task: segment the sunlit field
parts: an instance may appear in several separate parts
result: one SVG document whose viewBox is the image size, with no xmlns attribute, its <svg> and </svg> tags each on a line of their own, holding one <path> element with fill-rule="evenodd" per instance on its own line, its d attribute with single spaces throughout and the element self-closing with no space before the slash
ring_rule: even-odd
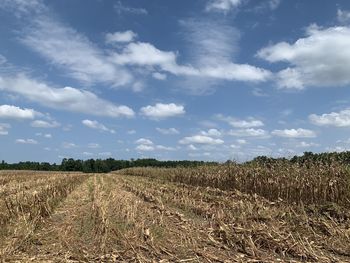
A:
<svg viewBox="0 0 350 263">
<path fill-rule="evenodd" d="M 346 166 L 338 164 L 326 165 L 317 164 L 307 165 L 278 163 L 272 164 L 226 164 L 193 168 L 131 168 L 107 173 L 93 174 L 58 172 L 5 171 L 0 172 L 0 231 L 1 259 L 5 261 L 30 262 L 350 262 L 350 190 L 350 171 Z"/>
</svg>

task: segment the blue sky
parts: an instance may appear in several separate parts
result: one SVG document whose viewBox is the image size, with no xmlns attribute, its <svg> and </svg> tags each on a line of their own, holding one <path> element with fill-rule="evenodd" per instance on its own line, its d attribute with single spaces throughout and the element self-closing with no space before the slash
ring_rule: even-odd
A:
<svg viewBox="0 0 350 263">
<path fill-rule="evenodd" d="M 350 148 L 350 92 L 350 1 L 318 0 L 200 0 L 186 1 L 152 0 L 147 1 L 67 0 L 0 0 L 0 159 L 10 162 L 25 160 L 59 162 L 65 157 L 80 158 L 112 158 L 123 159 L 153 157 L 161 160 L 174 159 L 187 159 L 223 161 L 229 159 L 244 161 L 258 155 L 281 156 L 289 157 L 304 152 L 344 151 Z"/>
</svg>

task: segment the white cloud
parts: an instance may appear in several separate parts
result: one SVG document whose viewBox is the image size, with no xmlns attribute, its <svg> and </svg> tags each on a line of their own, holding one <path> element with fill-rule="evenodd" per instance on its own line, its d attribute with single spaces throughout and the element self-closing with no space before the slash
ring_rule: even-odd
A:
<svg viewBox="0 0 350 263">
<path fill-rule="evenodd" d="M 155 72 L 152 74 L 153 78 L 160 80 L 166 80 L 167 79 L 167 75 L 166 74 L 158 73 L 160 72 Z"/>
<path fill-rule="evenodd" d="M 151 140 L 143 138 L 141 138 L 137 140 L 136 139 L 135 144 L 139 144 L 138 145 L 135 149 L 139 151 L 153 151 L 158 150 L 171 151 L 175 151 L 176 149 L 176 148 L 164 146 L 162 145 L 154 145 L 154 144 Z"/>
<path fill-rule="evenodd" d="M 0 90 L 19 95 L 29 100 L 50 108 L 82 113 L 100 116 L 117 117 L 123 116 L 128 117 L 134 116 L 134 111 L 129 107 L 122 105 L 118 106 L 112 103 L 98 97 L 93 93 L 89 91 L 76 89 L 71 87 L 57 88 L 51 87 L 46 84 L 30 78 L 23 74 L 19 74 L 15 76 L 3 77 L 0 76 Z"/>
<path fill-rule="evenodd" d="M 177 148 L 166 146 L 160 145 L 156 145 L 156 149 L 158 150 L 171 151 L 175 151 L 176 149 Z"/>
<path fill-rule="evenodd" d="M 109 132 L 113 134 L 115 133 L 115 130 L 107 128 L 106 126 L 99 122 L 95 120 L 90 120 L 86 119 L 82 121 L 82 124 L 89 128 L 94 129 L 101 131 Z"/>
<path fill-rule="evenodd" d="M 32 109 L 28 109 L 26 108 L 22 109 L 19 107 L 11 105 L 0 105 L 0 118 L 17 119 L 33 119 L 37 116 L 41 116 L 41 114 Z"/>
<path fill-rule="evenodd" d="M 276 130 L 272 131 L 271 134 L 279 137 L 294 138 L 311 138 L 316 137 L 316 133 L 314 131 L 306 129 L 300 128 L 296 129 L 292 129 Z"/>
<path fill-rule="evenodd" d="M 82 154 L 86 156 L 93 156 L 94 154 L 90 152 L 83 152 Z"/>
<path fill-rule="evenodd" d="M 210 129 L 207 131 L 201 131 L 200 134 L 206 136 L 219 137 L 223 134 L 218 130 L 213 128 L 211 129 Z"/>
<path fill-rule="evenodd" d="M 167 128 L 169 129 L 159 128 L 157 126 L 156 130 L 160 133 L 166 135 L 173 135 L 181 133 L 175 128 Z"/>
<path fill-rule="evenodd" d="M 38 142 L 36 140 L 32 139 L 17 139 L 15 142 L 15 143 L 20 144 L 37 144 Z"/>
<path fill-rule="evenodd" d="M 136 134 L 136 130 L 130 130 L 126 132 L 130 135 L 135 134 Z"/>
<path fill-rule="evenodd" d="M 96 148 L 100 148 L 100 145 L 97 143 L 89 143 L 88 146 L 88 148 L 95 149 Z"/>
<path fill-rule="evenodd" d="M 229 130 L 228 135 L 240 137 L 249 137 L 264 138 L 268 138 L 269 136 L 268 132 L 266 130 L 260 129 L 249 128 L 245 129 Z"/>
<path fill-rule="evenodd" d="M 198 149 L 198 148 L 192 144 L 191 144 L 187 146 L 187 149 L 193 151 L 199 150 Z"/>
<path fill-rule="evenodd" d="M 135 149 L 139 151 L 153 151 L 155 150 L 154 146 L 150 145 L 140 144 L 142 145 L 138 145 Z"/>
<path fill-rule="evenodd" d="M 135 144 L 149 145 L 153 145 L 153 142 L 150 140 L 145 138 L 141 138 L 137 140 L 136 139 Z"/>
<path fill-rule="evenodd" d="M 127 65 L 151 67 L 158 67 L 162 70 L 177 75 L 191 77 L 205 77 L 215 79 L 238 81 L 258 82 L 265 81 L 269 78 L 271 74 L 269 71 L 246 64 L 237 64 L 227 61 L 220 61 L 217 58 L 218 63 L 214 64 L 202 64 L 196 68 L 190 65 L 179 65 L 176 60 L 176 53 L 169 51 L 163 51 L 158 49 L 149 43 L 138 42 L 136 43 L 130 43 L 123 49 L 121 53 L 113 53 L 112 58 L 113 62 L 119 65 Z"/>
<path fill-rule="evenodd" d="M 138 15 L 147 15 L 148 13 L 148 11 L 146 9 L 142 8 L 138 8 L 124 5 L 121 1 L 118 1 L 114 6 L 115 11 L 120 15 L 124 13 L 126 13 Z"/>
<path fill-rule="evenodd" d="M 189 62 L 193 65 L 191 71 L 188 67 L 182 75 L 186 78 L 177 85 L 184 87 L 194 94 L 201 94 L 211 92 L 224 80 L 231 81 L 258 82 L 262 82 L 267 80 L 271 77 L 271 73 L 266 70 L 246 64 L 240 64 L 234 61 L 239 49 L 240 31 L 228 23 L 221 20 L 206 18 L 204 19 L 189 19 L 179 21 L 182 27 L 184 38 L 187 43 L 187 54 L 189 54 Z"/>
<path fill-rule="evenodd" d="M 212 145 L 223 144 L 224 142 L 223 140 L 219 139 L 215 139 L 211 137 L 203 135 L 195 135 L 193 136 L 185 137 L 178 142 L 181 144 L 203 144 Z"/>
<path fill-rule="evenodd" d="M 179 116 L 185 114 L 184 106 L 182 105 L 178 105 L 174 103 L 166 104 L 161 103 L 157 103 L 153 106 L 149 105 L 141 108 L 140 110 L 141 114 L 155 120 L 163 119 L 171 117 Z"/>
<path fill-rule="evenodd" d="M 46 133 L 48 134 L 39 133 L 34 134 L 37 136 L 39 136 L 50 139 L 52 138 L 52 134 Z"/>
<path fill-rule="evenodd" d="M 251 117 L 245 120 L 241 120 L 233 117 L 227 116 L 221 115 L 223 114 L 219 114 L 215 116 L 218 119 L 226 122 L 230 125 L 235 128 L 253 128 L 260 127 L 264 126 L 264 123 L 262 121 Z"/>
<path fill-rule="evenodd" d="M 0 135 L 8 135 L 8 129 L 11 128 L 10 124 L 4 123 L 0 123 Z"/>
<path fill-rule="evenodd" d="M 125 43 L 132 42 L 137 36 L 137 34 L 130 30 L 126 30 L 128 31 L 121 32 L 107 33 L 105 39 L 106 43 L 108 44 L 121 43 Z"/>
<path fill-rule="evenodd" d="M 33 15 L 28 18 L 28 22 L 22 31 L 21 42 L 48 60 L 52 64 L 62 69 L 71 77 L 89 85 L 92 85 L 101 83 L 110 85 L 113 87 L 121 86 L 130 83 L 133 78 L 129 71 L 111 62 L 105 52 L 89 41 L 86 37 L 75 30 L 54 19 L 54 16 L 48 10 L 38 15 Z M 42 3 L 44 9 L 45 7 Z"/>
<path fill-rule="evenodd" d="M 56 128 L 60 126 L 61 124 L 56 121 L 48 121 L 40 120 L 36 120 L 32 122 L 31 121 L 31 126 L 37 128 Z"/>
<path fill-rule="evenodd" d="M 211 0 L 207 3 L 206 7 L 206 11 L 217 11 L 226 13 L 227 12 L 238 7 L 243 1 L 241 0 Z"/>
<path fill-rule="evenodd" d="M 338 9 L 337 12 L 337 18 L 338 22 L 342 24 L 346 24 L 350 22 L 350 11 L 346 10 L 344 10 Z"/>
<path fill-rule="evenodd" d="M 323 126 L 347 127 L 350 127 L 350 109 L 346 109 L 338 112 L 333 112 L 326 114 L 319 115 L 313 114 L 309 115 L 309 118 L 312 123 L 316 125 Z"/>
<path fill-rule="evenodd" d="M 286 42 L 282 42 L 263 48 L 256 55 L 270 62 L 286 62 L 291 65 L 277 73 L 277 83 L 280 88 L 293 89 L 303 89 L 310 86 L 329 87 L 344 86 L 350 84 L 350 52 L 348 48 L 350 44 L 350 28 L 342 26 L 325 28 L 321 28 L 315 25 L 312 25 L 307 28 L 306 37 L 298 39 L 295 43 L 291 44 Z"/>
</svg>

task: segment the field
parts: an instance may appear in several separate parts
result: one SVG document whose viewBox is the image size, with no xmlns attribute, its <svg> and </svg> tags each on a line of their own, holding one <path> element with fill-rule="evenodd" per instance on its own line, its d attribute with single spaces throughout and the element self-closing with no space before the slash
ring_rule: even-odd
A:
<svg viewBox="0 0 350 263">
<path fill-rule="evenodd" d="M 318 165 L 306 166 L 277 164 L 273 165 L 226 165 L 192 168 L 130 168 L 106 174 L 93 174 L 54 172 L 8 171 L 0 172 L 0 259 L 5 262 L 282 262 L 350 262 L 350 173 L 347 167 L 339 165 Z"/>
</svg>

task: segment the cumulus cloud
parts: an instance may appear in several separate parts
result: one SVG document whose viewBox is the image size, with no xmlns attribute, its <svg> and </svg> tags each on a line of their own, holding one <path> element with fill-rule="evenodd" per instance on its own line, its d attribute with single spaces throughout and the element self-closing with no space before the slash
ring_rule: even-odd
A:
<svg viewBox="0 0 350 263">
<path fill-rule="evenodd" d="M 153 151 L 157 150 L 166 151 L 174 151 L 177 149 L 175 148 L 162 145 L 156 145 L 150 140 L 145 138 L 141 138 L 137 140 L 136 139 L 135 144 L 138 144 L 135 149 L 138 151 Z"/>
<path fill-rule="evenodd" d="M 264 138 L 268 138 L 269 136 L 268 132 L 266 130 L 262 129 L 246 128 L 247 129 L 242 129 L 230 130 L 228 133 L 228 135 L 240 137 L 247 137 Z"/>
<path fill-rule="evenodd" d="M 291 129 L 277 130 L 273 130 L 271 133 L 271 134 L 279 137 L 292 138 L 311 138 L 316 137 L 316 133 L 314 131 L 306 129 L 300 128 L 296 129 Z"/>
<path fill-rule="evenodd" d="M 307 28 L 305 37 L 299 39 L 295 42 L 291 44 L 285 42 L 281 42 L 261 49 L 256 55 L 270 62 L 286 62 L 291 65 L 277 73 L 277 83 L 280 88 L 293 89 L 303 89 L 310 86 L 329 87 L 344 86 L 350 84 L 350 52 L 347 51 L 350 44 L 350 28 L 343 26 L 324 28 L 319 27 L 315 25 L 312 25 Z"/>
<path fill-rule="evenodd" d="M 141 138 L 137 140 L 136 139 L 135 144 L 152 145 L 153 145 L 153 142 L 150 140 L 145 138 Z"/>
<path fill-rule="evenodd" d="M 0 135 L 8 135 L 8 129 L 11 128 L 10 124 L 4 123 L 0 123 Z"/>
<path fill-rule="evenodd" d="M 195 135 L 193 136 L 185 137 L 178 142 L 181 144 L 199 144 L 210 145 L 214 145 L 223 144 L 224 142 L 224 141 L 220 139 L 216 139 L 208 136 L 202 135 Z"/>
<path fill-rule="evenodd" d="M 166 135 L 173 135 L 181 133 L 175 128 L 167 128 L 169 129 L 159 128 L 157 126 L 156 130 L 160 133 Z"/>
<path fill-rule="evenodd" d="M 177 148 L 161 145 L 156 145 L 156 149 L 158 150 L 169 151 L 175 151 L 176 149 Z"/>
<path fill-rule="evenodd" d="M 211 0 L 207 3 L 206 7 L 206 11 L 214 11 L 227 13 L 229 11 L 238 7 L 243 1 L 244 0 Z"/>
<path fill-rule="evenodd" d="M 86 119 L 82 121 L 82 124 L 89 128 L 98 130 L 100 131 L 109 132 L 113 134 L 115 133 L 115 130 L 107 128 L 106 126 L 99 122 L 95 120 L 90 120 Z"/>
<path fill-rule="evenodd" d="M 323 126 L 347 127 L 350 127 L 350 109 L 346 109 L 338 112 L 333 112 L 320 115 L 313 114 L 309 115 L 309 118 L 312 123 L 316 125 Z"/>
<path fill-rule="evenodd" d="M 107 44 L 124 43 L 132 42 L 137 36 L 137 34 L 130 30 L 126 30 L 128 31 L 121 32 L 107 33 L 105 37 L 105 40 Z"/>
<path fill-rule="evenodd" d="M 207 130 L 209 131 L 201 131 L 200 134 L 205 136 L 218 137 L 222 136 L 222 134 L 219 130 L 213 128 L 211 129 Z"/>
<path fill-rule="evenodd" d="M 46 134 L 41 133 L 37 133 L 34 135 L 39 136 L 50 139 L 52 138 L 52 135 L 48 133 Z"/>
<path fill-rule="evenodd" d="M 174 103 L 165 104 L 161 103 L 157 103 L 153 106 L 149 105 L 141 108 L 140 110 L 141 114 L 151 119 L 159 120 L 161 119 L 165 119 L 171 117 L 179 116 L 185 114 L 185 110 L 183 105 L 178 105 Z"/>
<path fill-rule="evenodd" d="M 42 82 L 32 79 L 24 74 L 18 74 L 14 76 L 0 77 L 0 90 L 21 96 L 29 100 L 50 108 L 82 113 L 100 116 L 115 117 L 122 117 L 120 116 L 130 117 L 134 116 L 134 111 L 129 107 L 122 105 L 118 106 L 110 102 L 100 98 L 93 93 L 89 91 L 76 89 L 71 87 L 57 88 L 52 87 Z"/>
<path fill-rule="evenodd" d="M 135 149 L 139 151 L 153 151 L 155 150 L 154 146 L 150 145 L 149 145 L 142 144 L 138 145 Z"/>
<path fill-rule="evenodd" d="M 38 144 L 38 142 L 36 140 L 32 139 L 18 139 L 14 142 L 18 144 Z"/>
<path fill-rule="evenodd" d="M 217 120 L 218 119 L 226 122 L 230 125 L 235 128 L 253 128 L 260 127 L 264 126 L 264 123 L 260 120 L 251 117 L 245 120 L 243 120 L 229 116 L 225 116 L 221 114 L 216 115 Z"/>
<path fill-rule="evenodd" d="M 60 126 L 61 124 L 56 121 L 48 121 L 40 120 L 36 120 L 32 122 L 31 121 L 31 126 L 37 128 L 56 128 Z"/>
<path fill-rule="evenodd" d="M 0 105 L 0 118 L 17 119 L 33 119 L 37 116 L 41 116 L 41 114 L 32 109 L 23 108 L 25 109 L 23 109 L 19 107 L 11 105 Z"/>
</svg>

